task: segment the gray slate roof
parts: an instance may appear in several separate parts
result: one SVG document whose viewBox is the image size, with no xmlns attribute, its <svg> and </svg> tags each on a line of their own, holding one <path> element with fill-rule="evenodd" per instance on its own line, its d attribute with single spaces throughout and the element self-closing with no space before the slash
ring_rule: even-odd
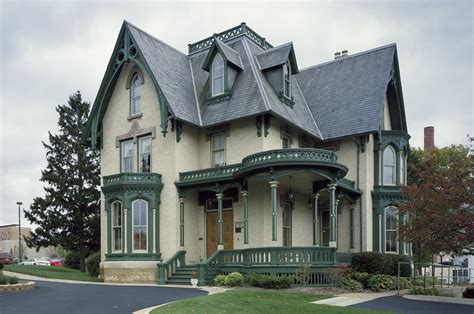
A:
<svg viewBox="0 0 474 314">
<path fill-rule="evenodd" d="M 379 129 L 382 117 L 383 103 L 389 81 L 396 48 L 395 44 L 389 45 L 346 57 L 302 70 L 296 77 L 302 92 L 321 131 L 324 139 L 333 139 L 353 135 L 374 132 Z"/>
<path fill-rule="evenodd" d="M 384 98 L 396 50 L 395 45 L 389 45 L 302 70 L 293 77 L 292 92 L 295 104 L 292 109 L 282 102 L 260 68 L 270 67 L 288 57 L 292 48 L 291 43 L 265 51 L 259 46 L 244 36 L 237 37 L 223 43 L 217 43 L 230 61 L 240 63 L 242 67 L 232 88 L 232 98 L 216 104 L 207 105 L 207 95 L 209 84 L 209 73 L 202 68 L 209 49 L 188 56 L 132 25 L 126 21 L 126 25 L 169 104 L 171 112 L 176 119 L 202 127 L 206 127 L 246 117 L 269 113 L 320 139 L 325 140 L 378 131 L 381 120 Z"/>
<path fill-rule="evenodd" d="M 214 40 L 216 44 L 220 49 L 224 55 L 228 62 L 232 63 L 235 66 L 242 70 L 244 69 L 240 55 L 228 45 L 217 39 Z"/>
</svg>

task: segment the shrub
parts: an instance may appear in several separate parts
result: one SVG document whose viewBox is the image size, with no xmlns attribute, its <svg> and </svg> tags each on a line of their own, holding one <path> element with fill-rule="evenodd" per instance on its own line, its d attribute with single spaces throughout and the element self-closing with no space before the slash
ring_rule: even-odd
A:
<svg viewBox="0 0 474 314">
<path fill-rule="evenodd" d="M 415 295 L 426 295 L 435 296 L 439 296 L 440 294 L 439 290 L 435 288 L 432 288 L 424 289 L 420 287 L 413 287 L 410 291 L 409 295 L 410 294 Z"/>
<path fill-rule="evenodd" d="M 295 271 L 295 278 L 299 284 L 303 284 L 303 285 L 307 284 L 309 278 L 310 270 L 310 265 L 304 264 L 302 264 L 298 266 L 298 267 Z"/>
<path fill-rule="evenodd" d="M 388 274 L 392 269 L 392 260 L 384 254 L 375 252 L 364 252 L 360 253 L 354 253 L 352 256 L 352 261 L 351 265 L 353 270 L 357 272 L 365 272 L 371 274 Z"/>
<path fill-rule="evenodd" d="M 242 286 L 244 277 L 243 276 L 243 275 L 238 272 L 234 272 L 226 276 L 225 281 L 225 285 L 233 287 L 234 286 Z"/>
<path fill-rule="evenodd" d="M 4 268 L 4 264 L 0 264 L 0 271 Z"/>
<path fill-rule="evenodd" d="M 18 277 L 14 276 L 7 276 L 8 280 L 8 283 L 11 284 L 18 284 Z"/>
<path fill-rule="evenodd" d="M 470 299 L 474 298 L 474 286 L 468 286 L 467 288 L 466 286 L 466 290 L 463 293 L 463 298 L 472 298 Z"/>
<path fill-rule="evenodd" d="M 370 277 L 368 281 L 368 285 L 370 289 L 377 292 L 387 290 L 398 290 L 398 278 L 394 276 L 386 275 L 375 275 Z M 412 287 L 411 283 L 407 279 L 401 278 L 400 279 L 399 289 L 408 289 Z"/>
<path fill-rule="evenodd" d="M 351 278 L 359 282 L 363 285 L 364 288 L 368 288 L 368 280 L 370 279 L 371 275 L 366 272 L 352 272 L 350 276 Z"/>
<path fill-rule="evenodd" d="M 224 286 L 225 284 L 226 276 L 224 275 L 217 275 L 214 279 L 214 283 L 218 286 Z"/>
<path fill-rule="evenodd" d="M 78 252 L 71 251 L 65 258 L 65 266 L 71 268 L 76 269 L 80 269 L 80 256 Z"/>
<path fill-rule="evenodd" d="M 339 288 L 341 288 L 349 290 L 355 292 L 359 292 L 363 290 L 363 286 L 362 283 L 349 277 L 342 279 L 342 280 L 338 285 Z"/>
<path fill-rule="evenodd" d="M 101 257 L 100 252 L 98 252 L 91 254 L 86 260 L 86 268 L 91 277 L 96 277 L 99 275 L 100 269 L 100 265 Z"/>
<path fill-rule="evenodd" d="M 266 289 L 285 289 L 291 287 L 291 282 L 293 277 L 289 277 L 285 276 L 280 277 L 264 275 L 256 274 L 253 273 L 246 276 L 246 280 L 249 285 L 254 287 L 258 287 Z"/>
<path fill-rule="evenodd" d="M 391 269 L 389 273 L 387 274 L 391 275 L 396 276 L 398 275 L 398 263 L 406 262 L 410 261 L 409 257 L 403 255 L 393 254 L 386 254 L 384 255 L 391 259 Z M 400 264 L 400 276 L 403 277 L 410 277 L 411 275 L 411 265 L 409 264 Z"/>
<path fill-rule="evenodd" d="M 8 282 L 7 277 L 8 279 L 8 277 L 2 274 L 0 274 L 0 285 L 6 285 Z"/>
</svg>

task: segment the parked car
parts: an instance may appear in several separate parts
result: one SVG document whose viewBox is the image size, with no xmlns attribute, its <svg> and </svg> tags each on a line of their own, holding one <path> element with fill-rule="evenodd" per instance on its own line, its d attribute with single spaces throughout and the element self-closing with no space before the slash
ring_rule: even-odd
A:
<svg viewBox="0 0 474 314">
<path fill-rule="evenodd" d="M 12 264 L 13 262 L 13 256 L 11 254 L 7 253 L 0 253 L 0 264 Z"/>
<path fill-rule="evenodd" d="M 51 260 L 50 261 L 50 266 L 64 266 L 64 259 L 53 259 Z"/>
<path fill-rule="evenodd" d="M 28 259 L 18 264 L 21 265 L 33 265 L 46 266 L 50 266 L 50 261 L 48 260 L 37 258 L 30 258 L 32 259 Z"/>
</svg>

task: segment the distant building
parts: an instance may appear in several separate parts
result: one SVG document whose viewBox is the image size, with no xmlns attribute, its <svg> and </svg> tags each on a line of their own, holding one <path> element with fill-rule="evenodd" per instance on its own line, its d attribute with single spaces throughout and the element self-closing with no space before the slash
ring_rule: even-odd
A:
<svg viewBox="0 0 474 314">
<path fill-rule="evenodd" d="M 18 224 L 10 224 L 6 225 L 0 225 L 0 252 L 4 252 L 12 254 L 14 257 L 18 257 L 19 253 L 19 231 Z M 57 253 L 55 248 L 53 247 L 42 248 L 37 252 L 35 248 L 28 248 L 25 243 L 24 237 L 29 237 L 31 233 L 31 227 L 21 227 L 22 241 L 21 241 L 23 256 L 23 258 L 42 257 L 55 257 Z"/>
<path fill-rule="evenodd" d="M 4 225 L 0 226 L 0 241 L 7 240 L 18 240 L 19 236 L 19 231 L 18 224 L 10 224 L 8 225 Z M 27 237 L 29 236 L 31 232 L 31 228 L 27 227 L 22 227 L 21 230 L 22 235 L 26 236 Z"/>
</svg>

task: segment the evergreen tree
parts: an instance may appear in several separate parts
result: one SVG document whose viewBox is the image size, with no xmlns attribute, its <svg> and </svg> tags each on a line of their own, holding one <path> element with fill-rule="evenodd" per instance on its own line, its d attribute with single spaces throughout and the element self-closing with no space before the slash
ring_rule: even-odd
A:
<svg viewBox="0 0 474 314">
<path fill-rule="evenodd" d="M 46 150 L 47 167 L 42 172 L 41 181 L 45 183 L 45 197 L 35 197 L 29 210 L 25 210 L 25 217 L 33 224 L 38 226 L 26 240 L 29 247 L 62 246 L 65 250 L 77 252 L 80 257 L 80 271 L 85 272 L 85 259 L 89 253 L 99 250 L 100 244 L 100 192 L 98 188 L 100 184 L 99 153 L 83 145 L 82 138 L 89 112 L 90 104 L 82 101 L 79 91 L 69 97 L 68 104 L 64 105 L 59 105 L 56 109 L 59 115 L 59 131 L 55 136 L 49 132 L 49 144 L 42 142 Z"/>
</svg>

